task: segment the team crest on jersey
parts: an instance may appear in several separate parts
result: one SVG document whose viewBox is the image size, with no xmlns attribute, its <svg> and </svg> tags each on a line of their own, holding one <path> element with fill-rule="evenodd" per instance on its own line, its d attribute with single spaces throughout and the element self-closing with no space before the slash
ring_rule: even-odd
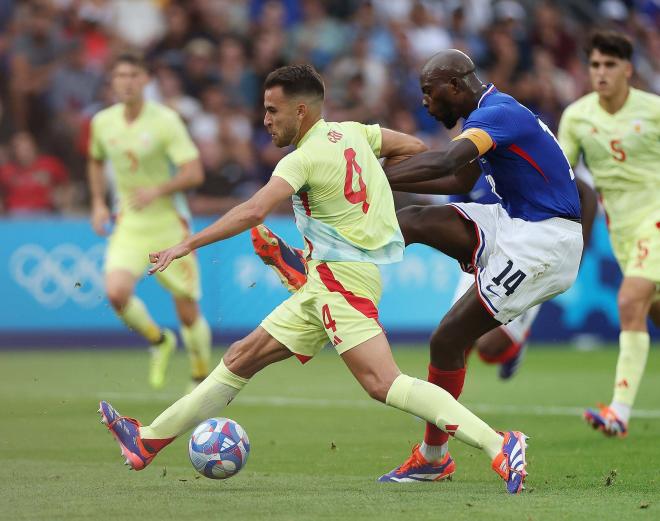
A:
<svg viewBox="0 0 660 521">
<path fill-rule="evenodd" d="M 335 130 L 330 130 L 327 135 L 329 141 L 333 143 L 336 143 L 343 138 L 343 134 Z"/>
<path fill-rule="evenodd" d="M 144 132 L 140 137 L 143 145 L 146 147 L 150 146 L 152 142 L 152 139 L 150 134 L 146 132 Z"/>
<path fill-rule="evenodd" d="M 642 131 L 642 120 L 636 120 L 632 122 L 633 124 L 633 129 L 635 133 L 641 133 Z"/>
</svg>

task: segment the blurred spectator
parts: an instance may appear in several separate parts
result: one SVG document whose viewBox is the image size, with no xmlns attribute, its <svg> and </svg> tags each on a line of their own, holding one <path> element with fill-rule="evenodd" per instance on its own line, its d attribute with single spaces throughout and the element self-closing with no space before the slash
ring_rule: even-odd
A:
<svg viewBox="0 0 660 521">
<path fill-rule="evenodd" d="M 376 57 L 369 55 L 369 43 L 365 37 L 359 36 L 354 41 L 352 47 L 346 55 L 335 62 L 326 78 L 326 90 L 328 94 L 328 110 L 335 112 L 330 119 L 337 120 L 348 120 L 372 122 L 386 102 L 387 89 L 389 85 L 386 65 Z"/>
<path fill-rule="evenodd" d="M 541 47 L 550 53 L 555 64 L 559 67 L 565 69 L 570 61 L 575 55 L 577 47 L 575 39 L 569 34 L 567 28 L 565 27 L 566 21 L 561 19 L 561 14 L 557 6 L 547 1 L 542 1 L 536 8 L 534 15 L 534 26 L 532 42 L 535 46 Z"/>
<path fill-rule="evenodd" d="M 219 79 L 230 98 L 231 103 L 251 108 L 255 106 L 259 92 L 260 86 L 257 85 L 256 77 L 250 65 L 247 60 L 245 47 L 242 41 L 236 37 L 227 36 L 220 42 L 217 68 L 219 75 Z"/>
<path fill-rule="evenodd" d="M 111 9 L 112 17 L 112 27 L 117 36 L 127 44 L 134 47 L 146 47 L 159 39 L 165 33 L 165 24 L 162 13 L 157 4 L 152 0 L 97 0 L 97 2 Z"/>
<path fill-rule="evenodd" d="M 317 68 L 323 70 L 337 56 L 344 50 L 347 37 L 347 27 L 336 20 L 327 16 L 323 3 L 319 0 L 301 0 L 303 12 L 303 19 L 292 28 L 288 59 L 294 62 L 306 62 L 311 63 Z"/>
<path fill-rule="evenodd" d="M 63 49 L 63 41 L 53 18 L 53 12 L 47 2 L 35 2 L 30 4 L 18 15 L 20 31 L 15 39 L 12 51 L 10 74 L 11 103 L 14 127 L 20 130 L 34 129 L 39 130 L 43 128 L 43 121 L 47 120 L 46 98 L 51 81 L 51 77 L 57 65 Z"/>
<path fill-rule="evenodd" d="M 218 75 L 213 64 L 213 59 L 215 55 L 215 48 L 213 44 L 207 40 L 202 38 L 196 38 L 187 44 L 185 48 L 183 73 L 184 89 L 186 93 L 194 97 L 200 97 L 201 93 L 209 84 L 217 82 Z"/>
<path fill-rule="evenodd" d="M 11 145 L 10 158 L 8 162 L 0 166 L 0 191 L 2 195 L 2 205 L 5 212 L 14 215 L 18 214 L 60 211 L 65 210 L 70 207 L 71 194 L 70 188 L 67 184 L 68 173 L 61 161 L 57 158 L 40 153 L 32 136 L 26 132 L 20 132 L 12 137 Z"/>
<path fill-rule="evenodd" d="M 57 68 L 53 74 L 48 92 L 51 112 L 56 117 L 71 120 L 70 114 L 77 115 L 81 110 L 92 102 L 95 94 L 102 80 L 102 74 L 96 70 L 88 66 L 85 56 L 85 50 L 81 41 L 75 40 L 67 44 L 67 49 L 63 54 L 63 58 L 61 66 Z"/>
<path fill-rule="evenodd" d="M 183 90 L 181 79 L 173 69 L 165 65 L 161 65 L 155 70 L 150 83 L 146 89 L 145 98 L 157 101 L 169 107 L 179 113 L 184 120 L 189 123 L 201 113 L 201 103 L 195 98 L 186 94 Z"/>
<path fill-rule="evenodd" d="M 154 75 L 145 95 L 169 105 L 183 117 L 201 150 L 208 182 L 194 198 L 193 210 L 219 213 L 266 182 L 275 164 L 288 151 L 275 148 L 263 127 L 262 85 L 267 73 L 290 62 L 312 62 L 324 76 L 327 90 L 326 118 L 374 122 L 421 136 L 431 147 L 442 147 L 459 128 L 446 131 L 423 109 L 419 87 L 420 66 L 430 55 L 447 46 L 462 49 L 474 58 L 481 79 L 517 96 L 553 128 L 566 105 L 591 89 L 581 48 L 583 39 L 593 25 L 605 25 L 624 31 L 635 41 L 633 86 L 660 92 L 660 10 L 657 0 L 557 0 L 331 0 L 0 0 L 0 162 L 15 164 L 11 136 L 22 130 L 29 130 L 44 151 L 64 162 L 75 205 L 85 204 L 84 168 L 89 118 L 114 101 L 104 74 L 116 53 L 134 46 L 144 51 Z M 53 207 L 70 209 L 69 203 Z"/>
<path fill-rule="evenodd" d="M 441 49 L 452 48 L 452 43 L 449 34 L 441 20 L 437 17 L 420 1 L 416 1 L 413 5 L 409 15 L 410 23 L 406 29 L 406 33 L 409 40 L 414 57 L 418 65 L 422 65 L 431 56 Z"/>
</svg>

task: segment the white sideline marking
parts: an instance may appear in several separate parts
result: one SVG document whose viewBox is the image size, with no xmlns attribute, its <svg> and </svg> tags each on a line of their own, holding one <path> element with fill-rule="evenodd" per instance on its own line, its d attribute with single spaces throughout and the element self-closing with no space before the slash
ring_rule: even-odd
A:
<svg viewBox="0 0 660 521">
<path fill-rule="evenodd" d="M 273 396 L 262 397 L 250 396 L 239 396 L 233 403 L 246 406 L 301 407 L 330 408 L 368 408 L 381 406 L 377 402 L 369 400 L 351 400 Z M 519 405 L 468 403 L 465 406 L 475 413 L 506 414 L 513 414 L 535 416 L 551 416 L 580 417 L 585 409 L 585 407 Z M 98 399 L 132 401 L 151 401 L 155 400 L 174 401 L 182 396 L 176 393 L 102 392 L 97 394 Z M 648 410 L 633 410 L 632 417 L 650 419 L 660 419 L 660 410 L 656 409 Z"/>
</svg>

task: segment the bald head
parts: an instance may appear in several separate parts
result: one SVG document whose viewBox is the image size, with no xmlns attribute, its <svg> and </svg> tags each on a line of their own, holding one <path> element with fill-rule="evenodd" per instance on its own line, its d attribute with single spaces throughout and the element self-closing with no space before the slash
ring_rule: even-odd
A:
<svg viewBox="0 0 660 521">
<path fill-rule="evenodd" d="M 448 128 L 452 128 L 461 117 L 465 117 L 474 109 L 483 90 L 483 86 L 475 72 L 475 66 L 472 60 L 464 53 L 455 49 L 448 49 L 440 52 L 431 57 L 423 67 L 420 76 L 420 85 L 423 95 L 423 103 L 433 117 L 444 124 Z"/>
<path fill-rule="evenodd" d="M 466 75 L 475 71 L 475 66 L 472 60 L 464 53 L 455 49 L 446 49 L 432 56 L 424 65 L 421 72 L 421 76 L 428 76 L 434 79 L 440 79 L 447 81 L 453 77 L 461 77 Z"/>
</svg>

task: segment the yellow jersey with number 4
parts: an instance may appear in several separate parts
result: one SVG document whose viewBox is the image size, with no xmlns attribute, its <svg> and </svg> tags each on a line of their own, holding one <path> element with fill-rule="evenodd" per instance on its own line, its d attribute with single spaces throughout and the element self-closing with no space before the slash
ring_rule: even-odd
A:
<svg viewBox="0 0 660 521">
<path fill-rule="evenodd" d="M 307 253 L 313 259 L 325 261 L 353 261 L 386 264 L 401 261 L 405 244 L 397 221 L 391 189 L 378 159 L 383 135 L 378 125 L 365 125 L 354 122 L 327 122 L 321 118 L 301 139 L 296 149 L 281 160 L 272 174 L 287 181 L 294 188 L 293 204 L 297 227 L 305 238 Z"/>
<path fill-rule="evenodd" d="M 660 199 L 660 96 L 631 88 L 623 107 L 612 115 L 600 106 L 597 93 L 591 93 L 579 99 L 568 107 L 561 118 L 558 139 L 571 164 L 575 166 L 581 154 L 593 176 L 595 185 L 602 196 L 605 208 L 610 218 L 610 225 L 613 230 L 632 227 L 651 211 L 657 209 Z"/>
<path fill-rule="evenodd" d="M 158 219 L 168 214 L 189 218 L 189 213 L 184 195 L 179 193 L 157 199 L 140 211 L 133 210 L 126 204 L 133 191 L 138 188 L 157 186 L 167 181 L 173 174 L 177 167 L 198 157 L 198 151 L 191 139 L 179 115 L 173 110 L 154 102 L 145 102 L 138 118 L 129 123 L 124 116 L 124 104 L 116 104 L 96 114 L 91 122 L 90 156 L 99 161 L 109 160 L 112 170 L 116 187 L 116 211 L 121 214 L 122 220 Z"/>
</svg>

